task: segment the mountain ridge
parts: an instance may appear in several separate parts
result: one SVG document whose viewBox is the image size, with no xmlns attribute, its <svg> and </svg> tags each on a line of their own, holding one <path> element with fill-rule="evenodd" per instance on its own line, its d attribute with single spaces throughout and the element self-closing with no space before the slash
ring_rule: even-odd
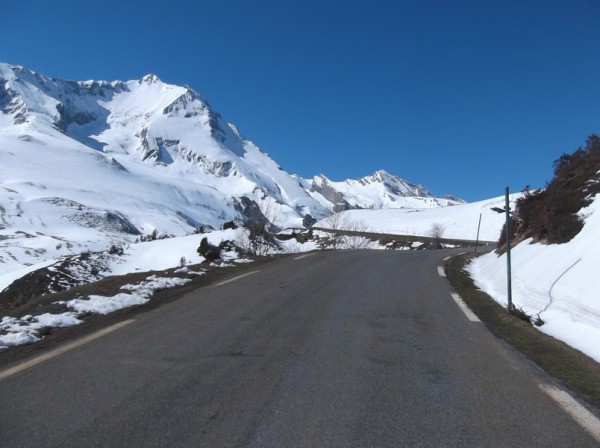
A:
<svg viewBox="0 0 600 448">
<path fill-rule="evenodd" d="M 243 222 L 249 219 L 266 219 L 275 228 L 302 227 L 341 208 L 420 207 L 444 205 L 438 198 L 417 196 L 427 190 L 383 172 L 376 172 L 371 180 L 336 182 L 327 180 L 334 203 L 328 200 L 313 183 L 287 173 L 278 164 L 211 107 L 205 99 L 188 86 L 170 85 L 151 73 L 131 81 L 75 81 L 46 77 L 24 67 L 0 63 L 0 263 L 33 264 L 49 257 L 68 255 L 83 250 L 103 250 L 116 243 L 131 242 L 135 235 L 161 234 L 179 236 L 192 233 L 199 228 L 217 228 L 227 221 Z M 403 199 L 399 194 L 403 191 L 411 196 Z"/>
<path fill-rule="evenodd" d="M 310 195 L 322 204 L 324 199 L 332 204 L 331 212 L 339 212 L 354 209 L 407 208 L 425 208 L 454 205 L 465 202 L 456 198 L 439 198 L 430 193 L 428 189 L 421 185 L 411 183 L 397 176 L 391 175 L 387 171 L 380 169 L 369 175 L 356 179 L 348 179 L 338 182 L 330 180 L 322 173 L 310 179 L 304 179 L 304 185 Z"/>
</svg>

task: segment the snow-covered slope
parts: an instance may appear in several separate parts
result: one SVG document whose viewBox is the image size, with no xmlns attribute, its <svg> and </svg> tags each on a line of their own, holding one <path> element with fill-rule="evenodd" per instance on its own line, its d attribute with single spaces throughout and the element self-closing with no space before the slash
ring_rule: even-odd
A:
<svg viewBox="0 0 600 448">
<path fill-rule="evenodd" d="M 153 75 L 127 82 L 65 81 L 44 77 L 22 67 L 0 64 L 0 268 L 4 270 L 9 265 L 28 265 L 84 250 L 105 249 L 116 242 L 131 241 L 141 234 L 187 235 L 200 226 L 217 228 L 227 220 L 243 221 L 260 209 L 274 224 L 301 227 L 305 215 L 323 217 L 330 212 L 310 196 L 296 179 L 284 171 L 254 144 L 243 138 L 235 127 L 225 122 L 201 97 L 188 87 L 165 84 Z"/>
<path fill-rule="evenodd" d="M 458 239 L 476 241 L 480 217 L 481 221 L 479 232 L 479 239 L 483 241 L 498 241 L 506 215 L 495 212 L 491 208 L 503 208 L 505 203 L 504 196 L 492 199 L 471 203 L 459 203 L 442 207 L 436 205 L 438 200 L 434 198 L 404 198 L 408 207 L 413 206 L 413 208 L 397 209 L 363 210 L 351 210 L 342 212 L 343 220 L 347 223 L 362 223 L 372 232 L 401 235 L 428 236 L 435 224 L 442 229 L 444 238 Z M 328 220 L 324 219 L 316 223 L 316 227 L 329 227 Z M 520 194 L 511 195 L 511 204 L 518 198 Z"/>
<path fill-rule="evenodd" d="M 68 81 L 45 77 L 23 67 L 0 63 L 0 274 L 6 281 L 17 278 L 36 268 L 47 266 L 59 257 L 129 244 L 147 235 L 187 236 L 201 227 L 218 229 L 225 221 L 268 220 L 277 227 L 298 227 L 329 215 L 335 210 L 358 208 L 423 208 L 454 204 L 460 201 L 435 198 L 422 186 L 408 183 L 381 170 L 362 179 L 334 183 L 321 174 L 309 182 L 289 174 L 210 107 L 206 101 L 187 86 L 169 85 L 153 75 L 130 81 Z"/>
<path fill-rule="evenodd" d="M 586 218 L 584 227 L 569 243 L 546 245 L 539 243 L 533 244 L 531 239 L 522 242 L 511 250 L 513 304 L 531 315 L 540 317 L 545 323 L 540 330 L 557 338 L 580 350 L 600 362 L 600 291 L 597 277 L 600 264 L 600 195 L 597 195 L 592 204 L 579 213 Z M 469 267 L 470 272 L 479 288 L 483 290 L 505 307 L 507 302 L 506 254 L 499 256 L 495 253 L 490 253 L 473 261 Z"/>
<path fill-rule="evenodd" d="M 386 209 L 439 207 L 458 204 L 463 201 L 449 198 L 436 198 L 423 186 L 410 183 L 383 170 L 378 170 L 372 175 L 357 179 L 350 179 L 340 182 L 332 181 L 322 174 L 309 180 L 303 179 L 302 183 L 306 190 L 321 204 L 334 212 L 338 212 L 353 209 Z"/>
</svg>

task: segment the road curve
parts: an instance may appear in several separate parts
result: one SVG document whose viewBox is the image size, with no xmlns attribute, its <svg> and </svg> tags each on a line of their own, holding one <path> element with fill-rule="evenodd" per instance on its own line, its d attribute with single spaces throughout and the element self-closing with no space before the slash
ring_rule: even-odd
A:
<svg viewBox="0 0 600 448">
<path fill-rule="evenodd" d="M 442 259 L 453 251 L 409 252 L 377 251 L 342 251 L 293 256 L 262 266 L 244 276 L 193 291 L 178 300 L 137 316 L 135 321 L 69 351 L 0 380 L 0 446 L 5 447 L 346 447 L 592 447 L 598 444 L 539 389 L 551 381 L 519 355 L 492 336 L 481 323 L 470 321 L 452 299 L 448 281 L 437 273 Z"/>
</svg>

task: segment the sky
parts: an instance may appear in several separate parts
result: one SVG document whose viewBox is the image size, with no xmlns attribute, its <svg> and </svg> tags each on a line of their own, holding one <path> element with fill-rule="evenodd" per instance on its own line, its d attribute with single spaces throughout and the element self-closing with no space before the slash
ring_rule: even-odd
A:
<svg viewBox="0 0 600 448">
<path fill-rule="evenodd" d="M 152 73 L 168 83 L 190 86 L 208 101 L 213 108 L 289 172 L 308 178 L 321 173 L 336 181 L 369 175 L 379 168 L 425 187 L 438 196 L 450 194 L 472 201 L 503 195 L 506 185 L 513 191 L 543 187 L 551 179 L 553 160 L 584 145 L 588 135 L 600 132 L 600 1 L 594 0 L 240 0 L 100 1 L 30 0 L 3 3 L 0 31 L 0 61 L 26 67 L 46 76 L 74 80 L 131 80 Z"/>
</svg>

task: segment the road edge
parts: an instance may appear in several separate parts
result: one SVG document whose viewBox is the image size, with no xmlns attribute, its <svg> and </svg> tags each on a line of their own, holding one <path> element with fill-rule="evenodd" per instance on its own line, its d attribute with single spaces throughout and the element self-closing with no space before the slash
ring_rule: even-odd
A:
<svg viewBox="0 0 600 448">
<path fill-rule="evenodd" d="M 510 314 L 489 296 L 475 286 L 470 276 L 464 268 L 476 254 L 471 253 L 452 257 L 446 263 L 446 271 L 448 279 L 453 287 L 468 306 L 480 319 L 493 334 L 516 349 L 552 377 L 562 386 L 586 404 L 596 415 L 600 415 L 600 364 L 581 352 L 558 340 L 538 330 L 532 325 Z"/>
</svg>

